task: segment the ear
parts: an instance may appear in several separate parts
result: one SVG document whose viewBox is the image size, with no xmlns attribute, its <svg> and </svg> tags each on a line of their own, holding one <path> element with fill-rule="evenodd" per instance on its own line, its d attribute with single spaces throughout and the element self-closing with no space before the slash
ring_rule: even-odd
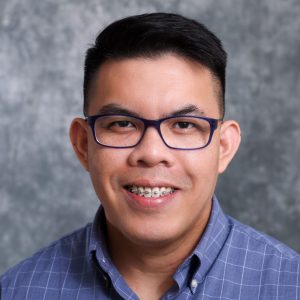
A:
<svg viewBox="0 0 300 300">
<path fill-rule="evenodd" d="M 88 171 L 88 136 L 87 138 L 88 130 L 88 125 L 86 121 L 84 119 L 80 118 L 75 118 L 72 122 L 70 128 L 69 134 L 72 145 L 76 155 L 79 160 L 84 168 Z"/>
<path fill-rule="evenodd" d="M 220 139 L 219 162 L 219 167 L 218 172 L 220 173 L 224 172 L 232 159 L 236 153 L 239 147 L 241 139 L 241 132 L 238 123 L 232 120 L 227 120 L 222 123 L 220 131 Z"/>
</svg>

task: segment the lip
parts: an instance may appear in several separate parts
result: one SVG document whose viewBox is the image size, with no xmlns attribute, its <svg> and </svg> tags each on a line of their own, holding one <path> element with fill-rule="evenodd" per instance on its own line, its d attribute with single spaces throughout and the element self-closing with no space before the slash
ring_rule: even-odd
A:
<svg viewBox="0 0 300 300">
<path fill-rule="evenodd" d="M 143 211 L 143 212 L 148 211 L 148 212 L 152 211 L 160 211 L 164 209 L 172 203 L 178 192 L 176 189 L 173 193 L 159 197 L 155 198 L 150 197 L 148 198 L 140 196 L 136 194 L 132 193 L 125 188 L 123 188 L 125 194 L 125 198 L 130 207 L 134 208 L 132 209 Z"/>
</svg>

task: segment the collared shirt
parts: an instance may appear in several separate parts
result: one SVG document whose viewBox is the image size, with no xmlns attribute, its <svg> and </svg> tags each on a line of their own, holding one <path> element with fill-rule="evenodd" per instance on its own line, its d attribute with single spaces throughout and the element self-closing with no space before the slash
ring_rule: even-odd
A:
<svg viewBox="0 0 300 300">
<path fill-rule="evenodd" d="M 216 198 L 214 197 L 211 215 L 205 231 L 199 243 L 192 254 L 180 265 L 174 275 L 175 284 L 161 299 L 250 299 L 291 300 L 300 299 L 300 256 L 286 246 L 225 215 L 222 211 Z M 5 273 L 0 279 L 2 300 L 24 300 L 86 299 L 90 300 L 101 299 L 138 299 L 137 295 L 132 291 L 112 262 L 108 253 L 105 241 L 105 217 L 101 206 L 93 223 L 55 242 L 19 264 Z"/>
</svg>

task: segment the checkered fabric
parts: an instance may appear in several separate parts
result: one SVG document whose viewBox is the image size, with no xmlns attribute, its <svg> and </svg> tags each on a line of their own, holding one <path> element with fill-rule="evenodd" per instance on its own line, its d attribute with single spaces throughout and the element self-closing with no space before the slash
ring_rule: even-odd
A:
<svg viewBox="0 0 300 300">
<path fill-rule="evenodd" d="M 225 215 L 222 211 L 215 196 L 212 211 L 207 228 L 193 254 L 184 261 L 174 275 L 175 285 L 161 299 L 226 299 L 231 300 L 238 299 L 291 300 L 300 299 L 300 256 L 291 249 L 269 237 L 254 230 Z M 9 270 L 0 279 L 2 300 L 24 300 L 86 299 L 91 300 L 102 299 L 138 299 L 137 295 L 128 286 L 110 259 L 107 250 L 104 237 L 105 227 L 105 217 L 101 206 L 93 223 L 55 242 Z"/>
</svg>

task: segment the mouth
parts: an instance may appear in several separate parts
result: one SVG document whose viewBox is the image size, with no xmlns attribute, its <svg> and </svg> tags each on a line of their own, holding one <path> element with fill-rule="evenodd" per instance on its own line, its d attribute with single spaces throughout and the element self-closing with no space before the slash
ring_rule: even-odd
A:
<svg viewBox="0 0 300 300">
<path fill-rule="evenodd" d="M 147 186 L 127 185 L 123 187 L 131 193 L 137 195 L 141 197 L 148 198 L 158 198 L 172 194 L 176 191 L 176 188 L 168 186 L 155 186 L 153 187 Z"/>
</svg>

